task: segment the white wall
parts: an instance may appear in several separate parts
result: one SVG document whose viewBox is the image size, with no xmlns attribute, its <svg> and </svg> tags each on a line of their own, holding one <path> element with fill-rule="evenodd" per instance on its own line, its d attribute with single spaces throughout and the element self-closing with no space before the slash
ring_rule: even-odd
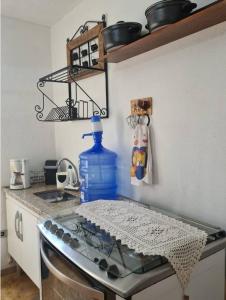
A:
<svg viewBox="0 0 226 300">
<path fill-rule="evenodd" d="M 2 73 L 1 116 L 1 142 L 2 146 L 1 151 L 1 186 L 9 185 L 9 158 L 26 158 L 30 159 L 30 167 L 34 170 L 41 170 L 46 159 L 55 157 L 54 125 L 38 122 L 35 117 L 34 106 L 41 103 L 41 96 L 36 87 L 36 83 L 38 78 L 48 73 L 51 67 L 50 50 L 50 28 L 9 18 L 2 17 L 2 34 L 1 38 L 2 46 Z M 1 199 L 1 229 L 6 229 L 6 222 L 5 201 L 3 197 Z M 2 246 L 2 269 L 7 265 L 6 240 L 1 238 Z"/>
<path fill-rule="evenodd" d="M 109 68 L 110 119 L 103 121 L 104 129 L 104 146 L 114 150 L 119 154 L 119 164 L 120 192 L 140 200 L 186 214 L 214 224 L 226 227 L 226 137 L 225 133 L 226 123 L 226 86 L 225 82 L 226 74 L 226 22 L 147 53 L 118 64 L 111 64 Z M 150 0 L 134 1 L 120 1 L 100 0 L 93 2 L 85 0 L 52 28 L 52 60 L 53 70 L 66 65 L 65 41 L 67 37 L 71 37 L 78 26 L 88 19 L 100 19 L 102 13 L 107 13 L 109 25 L 119 20 L 145 22 L 144 10 L 150 4 Z M 140 188 L 131 188 L 129 176 L 130 154 L 130 137 L 132 132 L 128 127 L 125 120 L 130 111 L 129 100 L 147 96 L 153 96 L 152 138 L 154 162 L 154 185 Z M 67 156 L 77 163 L 79 153 L 92 145 L 90 140 L 81 141 L 81 134 L 90 131 L 89 121 L 80 121 L 56 125 L 56 150 L 59 157 Z M 93 94 L 100 88 L 97 77 L 93 77 L 97 87 L 93 89 Z M 86 87 L 86 79 L 81 82 Z"/>
</svg>

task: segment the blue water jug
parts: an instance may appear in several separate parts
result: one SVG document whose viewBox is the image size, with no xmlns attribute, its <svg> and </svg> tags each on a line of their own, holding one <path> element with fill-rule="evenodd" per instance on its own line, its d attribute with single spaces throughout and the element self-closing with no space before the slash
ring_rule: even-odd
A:
<svg viewBox="0 0 226 300">
<path fill-rule="evenodd" d="M 93 147 L 79 155 L 80 161 L 79 170 L 81 182 L 81 201 L 82 203 L 91 201 L 99 199 L 116 199 L 116 192 L 117 188 L 116 181 L 116 164 L 117 154 L 103 147 L 102 142 L 102 137 L 103 131 L 100 116 L 93 116 L 91 119 L 93 130 L 91 133 L 85 134 L 84 133 L 83 138 L 86 136 L 93 136 L 94 142 Z"/>
</svg>

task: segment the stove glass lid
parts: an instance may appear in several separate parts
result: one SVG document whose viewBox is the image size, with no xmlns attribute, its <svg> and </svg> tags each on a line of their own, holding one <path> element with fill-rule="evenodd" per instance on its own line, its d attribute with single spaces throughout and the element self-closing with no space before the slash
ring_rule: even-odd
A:
<svg viewBox="0 0 226 300">
<path fill-rule="evenodd" d="M 159 256 L 151 256 L 135 253 L 135 251 L 122 244 L 108 233 L 98 227 L 75 213 L 55 218 L 54 221 L 65 229 L 69 231 L 71 235 L 78 239 L 80 245 L 75 250 L 97 264 L 104 270 L 109 270 L 111 266 L 113 273 L 113 277 L 115 272 L 117 273 L 117 277 L 124 277 L 132 273 L 142 274 L 167 262 L 166 258 Z M 117 266 L 117 270 L 114 271 L 115 266 Z"/>
</svg>

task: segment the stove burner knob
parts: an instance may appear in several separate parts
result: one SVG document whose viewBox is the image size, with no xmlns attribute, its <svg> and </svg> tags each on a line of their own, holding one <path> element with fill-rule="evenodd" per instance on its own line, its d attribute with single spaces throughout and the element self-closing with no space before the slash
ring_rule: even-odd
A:
<svg viewBox="0 0 226 300">
<path fill-rule="evenodd" d="M 44 227 L 47 229 L 49 229 L 52 224 L 53 223 L 49 220 L 47 220 L 46 222 L 45 220 Z"/>
<path fill-rule="evenodd" d="M 99 263 L 99 268 L 104 271 L 107 270 L 108 266 L 108 264 L 106 260 L 105 259 L 101 259 Z"/>
<path fill-rule="evenodd" d="M 53 233 L 54 234 L 58 229 L 57 225 L 53 224 L 54 225 L 51 225 L 50 229 L 51 233 Z"/>
<path fill-rule="evenodd" d="M 120 273 L 118 268 L 117 265 L 111 265 L 108 270 L 107 273 L 109 278 L 113 279 L 117 279 L 119 277 Z"/>
<path fill-rule="evenodd" d="M 211 235 L 210 234 L 207 238 L 207 242 L 210 242 L 208 243 L 215 241 L 216 239 L 216 237 Z"/>
<path fill-rule="evenodd" d="M 215 234 L 216 238 L 216 239 L 220 239 L 226 237 L 226 232 L 223 230 L 220 231 Z"/>
<path fill-rule="evenodd" d="M 96 263 L 100 260 L 96 257 L 94 259 L 95 264 Z"/>
<path fill-rule="evenodd" d="M 62 239 L 65 243 L 69 243 L 70 239 L 71 239 L 71 235 L 68 233 L 64 233 L 62 237 Z"/>
<path fill-rule="evenodd" d="M 59 238 L 61 238 L 63 236 L 64 230 L 60 228 L 60 230 L 59 228 L 56 232 L 56 236 Z"/>
<path fill-rule="evenodd" d="M 73 239 L 71 239 L 70 242 L 70 247 L 74 249 L 77 248 L 78 248 L 79 244 L 79 241 L 75 238 Z"/>
</svg>

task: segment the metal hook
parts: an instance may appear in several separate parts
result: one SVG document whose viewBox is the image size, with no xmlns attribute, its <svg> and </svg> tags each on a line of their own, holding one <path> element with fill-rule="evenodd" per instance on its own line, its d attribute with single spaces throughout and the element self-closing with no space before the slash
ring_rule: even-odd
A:
<svg viewBox="0 0 226 300">
<path fill-rule="evenodd" d="M 146 125 L 149 126 L 150 124 L 150 116 L 147 114 L 141 116 L 140 114 L 138 117 L 138 124 L 141 124 L 141 117 L 147 117 L 148 120 Z M 144 122 L 144 119 L 143 120 Z"/>
<path fill-rule="evenodd" d="M 148 119 L 147 127 L 148 126 L 150 125 L 150 116 L 148 115 L 146 115 Z"/>
<path fill-rule="evenodd" d="M 137 116 L 135 115 L 130 115 L 126 118 L 127 120 L 127 122 L 130 128 L 131 127 L 132 129 L 136 129 L 135 128 L 138 122 Z"/>
</svg>

